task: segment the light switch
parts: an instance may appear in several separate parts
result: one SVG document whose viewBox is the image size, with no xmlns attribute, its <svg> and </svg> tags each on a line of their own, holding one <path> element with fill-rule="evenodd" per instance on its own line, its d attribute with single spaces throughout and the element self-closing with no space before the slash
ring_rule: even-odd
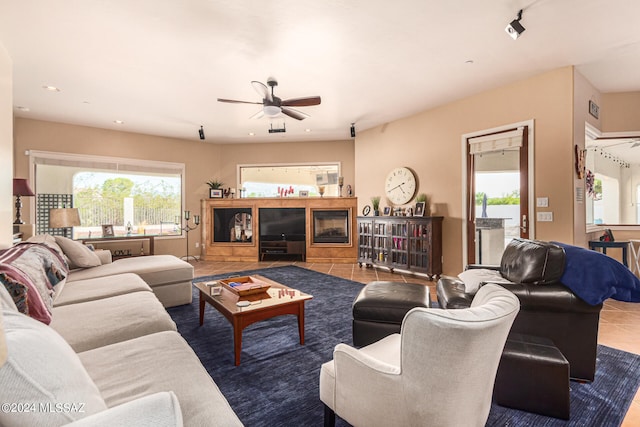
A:
<svg viewBox="0 0 640 427">
<path fill-rule="evenodd" d="M 548 197 L 538 197 L 536 200 L 536 206 L 539 207 L 548 207 Z"/>
<path fill-rule="evenodd" d="M 553 220 L 553 213 L 551 212 L 537 212 L 537 221 L 540 222 L 552 222 Z"/>
</svg>

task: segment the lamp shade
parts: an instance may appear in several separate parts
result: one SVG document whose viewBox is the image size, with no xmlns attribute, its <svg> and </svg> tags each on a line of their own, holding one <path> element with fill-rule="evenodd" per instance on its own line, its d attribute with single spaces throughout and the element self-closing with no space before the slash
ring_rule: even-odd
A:
<svg viewBox="0 0 640 427">
<path fill-rule="evenodd" d="M 49 212 L 49 224 L 50 228 L 65 228 L 77 226 L 81 225 L 78 208 L 58 208 L 56 209 L 51 209 Z"/>
<path fill-rule="evenodd" d="M 28 184 L 27 179 L 23 178 L 13 178 L 13 195 L 16 196 L 36 196 L 31 189 Z"/>
</svg>

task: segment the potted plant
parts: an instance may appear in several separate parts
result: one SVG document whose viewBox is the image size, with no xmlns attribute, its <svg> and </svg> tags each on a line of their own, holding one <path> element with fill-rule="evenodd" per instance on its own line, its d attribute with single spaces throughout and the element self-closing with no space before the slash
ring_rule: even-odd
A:
<svg viewBox="0 0 640 427">
<path fill-rule="evenodd" d="M 429 216 L 430 214 L 430 210 L 428 202 L 428 197 L 425 193 L 421 193 L 417 195 L 416 199 L 416 203 L 424 203 L 424 210 L 423 215 L 425 216 Z"/>
<path fill-rule="evenodd" d="M 206 182 L 208 186 L 212 189 L 220 189 L 224 184 L 223 182 L 216 180 L 218 179 L 214 179 Z"/>
<path fill-rule="evenodd" d="M 380 196 L 375 196 L 371 198 L 372 206 L 373 206 L 374 216 L 379 216 L 379 212 L 380 198 L 381 200 Z"/>
<path fill-rule="evenodd" d="M 210 189 L 209 192 L 209 197 L 212 198 L 222 198 L 223 196 L 223 192 L 222 187 L 224 183 L 216 179 L 211 180 L 206 182 Z"/>
</svg>

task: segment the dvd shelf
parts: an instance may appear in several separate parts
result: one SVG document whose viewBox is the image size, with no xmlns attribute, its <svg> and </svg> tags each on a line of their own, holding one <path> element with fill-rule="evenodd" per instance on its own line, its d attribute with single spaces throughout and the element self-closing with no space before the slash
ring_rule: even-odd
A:
<svg viewBox="0 0 640 427">
<path fill-rule="evenodd" d="M 360 266 L 389 268 L 392 272 L 396 269 L 426 274 L 432 279 L 440 276 L 442 272 L 442 225 L 443 217 L 398 217 L 393 216 L 389 217 L 357 217 L 358 241 L 358 262 Z"/>
</svg>

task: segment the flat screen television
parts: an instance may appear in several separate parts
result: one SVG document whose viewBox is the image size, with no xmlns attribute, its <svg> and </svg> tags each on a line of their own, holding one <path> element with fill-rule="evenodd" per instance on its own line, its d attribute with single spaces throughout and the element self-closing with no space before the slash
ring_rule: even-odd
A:
<svg viewBox="0 0 640 427">
<path fill-rule="evenodd" d="M 305 208 L 259 208 L 259 228 L 260 240 L 265 241 L 283 240 L 290 241 L 305 241 Z"/>
</svg>

